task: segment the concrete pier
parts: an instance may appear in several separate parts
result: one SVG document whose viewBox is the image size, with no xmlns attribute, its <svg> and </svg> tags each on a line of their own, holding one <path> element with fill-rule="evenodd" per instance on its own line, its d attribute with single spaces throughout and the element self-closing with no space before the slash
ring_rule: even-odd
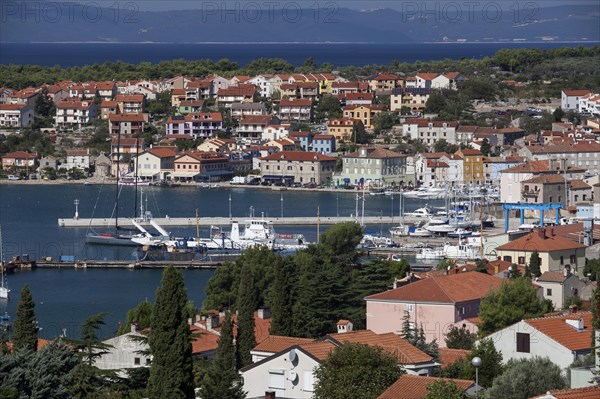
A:
<svg viewBox="0 0 600 399">
<path fill-rule="evenodd" d="M 332 225 L 337 223 L 357 221 L 355 217 L 334 217 L 324 216 L 319 218 L 315 217 L 265 217 L 265 219 L 270 221 L 275 225 L 317 225 L 318 223 L 322 225 Z M 57 220 L 60 227 L 74 227 L 85 228 L 89 226 L 94 227 L 115 227 L 115 222 L 114 218 L 99 218 L 87 219 L 61 218 Z M 230 226 L 233 220 L 241 223 L 252 218 L 246 217 L 203 217 L 198 219 L 199 226 Z M 166 217 L 164 218 L 152 218 L 155 222 L 162 226 L 196 226 L 197 221 L 195 217 L 178 217 L 176 218 Z M 395 224 L 400 222 L 399 217 L 383 216 L 365 216 L 364 219 L 359 217 L 358 222 L 364 221 L 364 223 L 369 225 L 380 224 Z M 130 218 L 119 218 L 119 226 L 128 227 L 134 227 Z M 423 219 L 405 217 L 403 222 L 412 223 Z M 139 223 L 144 226 L 151 226 L 146 222 Z"/>
</svg>

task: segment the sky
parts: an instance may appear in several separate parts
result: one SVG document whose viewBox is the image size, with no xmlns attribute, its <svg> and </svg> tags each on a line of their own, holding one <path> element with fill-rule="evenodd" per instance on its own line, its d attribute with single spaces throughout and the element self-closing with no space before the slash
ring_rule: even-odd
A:
<svg viewBox="0 0 600 399">
<path fill-rule="evenodd" d="M 253 3 L 259 6 L 264 3 L 274 5 L 270 7 L 276 8 L 277 3 L 284 5 L 288 3 L 292 3 L 309 8 L 314 7 L 314 3 L 319 3 L 321 7 L 328 5 L 339 8 L 364 9 L 368 10 L 382 8 L 389 8 L 401 10 L 409 4 L 434 3 L 443 3 L 448 1 L 444 0 L 435 1 L 431 0 L 339 0 L 338 1 L 332 0 L 170 0 L 166 1 L 162 0 L 116 0 L 117 3 L 135 3 L 140 10 L 145 11 L 155 11 L 178 10 L 201 9 L 205 5 L 209 3 L 221 5 L 225 4 L 232 7 L 236 4 Z M 521 5 L 534 4 L 538 7 L 543 7 L 564 5 L 568 4 L 573 5 L 596 5 L 600 8 L 598 0 L 538 0 L 536 1 L 526 0 L 451 0 L 457 4 L 477 2 L 481 4 L 494 2 L 509 7 L 515 3 L 520 3 Z M 96 2 L 100 4 L 109 6 L 115 3 L 115 0 L 101 0 Z"/>
</svg>

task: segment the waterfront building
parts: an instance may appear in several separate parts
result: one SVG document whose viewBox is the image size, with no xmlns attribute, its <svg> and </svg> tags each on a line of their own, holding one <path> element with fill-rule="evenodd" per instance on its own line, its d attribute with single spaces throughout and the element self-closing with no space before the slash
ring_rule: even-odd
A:
<svg viewBox="0 0 600 399">
<path fill-rule="evenodd" d="M 89 169 L 90 165 L 90 158 L 89 149 L 72 149 L 66 151 L 66 162 L 65 166 L 68 170 L 75 169 L 84 170 Z"/>
<path fill-rule="evenodd" d="M 230 180 L 233 175 L 230 169 L 228 157 L 221 154 L 210 152 L 186 152 L 174 158 L 174 173 L 171 175 L 173 180 L 190 182 L 195 181 L 213 182 L 226 181 Z"/>
<path fill-rule="evenodd" d="M 355 185 L 365 185 L 386 186 L 397 184 L 407 183 L 415 177 L 407 176 L 407 168 L 406 155 L 394 152 L 384 148 L 366 147 L 362 147 L 357 151 L 342 156 L 342 171 L 334 177 L 339 180 L 338 185 L 343 182 Z"/>
<path fill-rule="evenodd" d="M 174 162 L 177 155 L 175 147 L 163 146 L 157 146 L 148 149 L 139 155 L 133 162 L 134 168 L 134 173 L 141 178 L 155 180 L 169 180 L 175 169 Z"/>
<path fill-rule="evenodd" d="M 289 183 L 313 183 L 318 185 L 325 184 L 329 184 L 336 167 L 337 159 L 323 154 L 300 151 L 281 151 L 260 158 L 260 169 L 263 180 L 272 181 L 279 181 Z"/>
<path fill-rule="evenodd" d="M 5 154 L 2 158 L 2 167 L 4 171 L 10 168 L 15 168 L 28 169 L 32 171 L 34 167 L 36 167 L 38 159 L 37 153 L 32 153 L 21 151 L 16 151 Z"/>
</svg>

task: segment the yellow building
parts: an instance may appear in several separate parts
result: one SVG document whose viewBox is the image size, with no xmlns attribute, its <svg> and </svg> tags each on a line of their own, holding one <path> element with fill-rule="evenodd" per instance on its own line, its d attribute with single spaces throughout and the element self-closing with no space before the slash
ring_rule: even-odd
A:
<svg viewBox="0 0 600 399">
<path fill-rule="evenodd" d="M 501 260 L 519 265 L 529 265 L 531 254 L 536 250 L 541 260 L 540 269 L 542 273 L 549 271 L 562 271 L 568 266 L 572 272 L 583 272 L 583 268 L 585 264 L 585 250 L 586 246 L 577 242 L 555 234 L 553 228 L 539 228 L 522 237 L 496 248 L 497 255 Z"/>
<path fill-rule="evenodd" d="M 463 162 L 463 180 L 465 184 L 471 183 L 478 184 L 482 184 L 484 180 L 483 165 L 483 154 L 479 150 L 469 149 L 467 148 L 465 149 L 458 150 L 455 154 L 462 158 Z"/>
<path fill-rule="evenodd" d="M 398 87 L 404 87 L 404 80 L 400 76 L 390 73 L 382 73 L 377 75 L 367 78 L 369 85 L 370 90 L 373 92 L 387 91 L 391 91 Z"/>
<path fill-rule="evenodd" d="M 361 124 L 363 123 L 359 120 L 347 118 L 333 118 L 329 120 L 328 127 L 328 134 L 334 136 L 337 143 L 347 142 L 352 140 L 353 130 L 355 126 L 363 125 Z"/>
<path fill-rule="evenodd" d="M 369 105 L 349 105 L 343 108 L 343 117 L 349 119 L 356 119 L 361 121 L 366 128 L 371 129 L 372 127 L 372 119 L 377 115 L 386 110 L 386 106 L 382 104 L 373 104 Z"/>
</svg>

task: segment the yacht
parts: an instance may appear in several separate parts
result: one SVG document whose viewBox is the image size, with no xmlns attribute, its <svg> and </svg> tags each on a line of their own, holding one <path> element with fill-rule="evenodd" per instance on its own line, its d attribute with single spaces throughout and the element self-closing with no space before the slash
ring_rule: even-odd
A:
<svg viewBox="0 0 600 399">
<path fill-rule="evenodd" d="M 402 224 L 401 225 L 392 227 L 389 230 L 391 236 L 394 237 L 404 237 L 409 235 L 409 227 Z"/>
<path fill-rule="evenodd" d="M 417 227 L 413 229 L 409 229 L 409 236 L 420 237 L 428 237 L 432 236 L 432 233 L 425 227 Z"/>
<path fill-rule="evenodd" d="M 433 215 L 429 209 L 430 208 L 424 207 L 423 208 L 419 208 L 412 212 L 404 213 L 404 216 L 407 216 L 421 218 L 429 218 L 433 216 Z"/>
<path fill-rule="evenodd" d="M 457 229 L 453 231 L 448 233 L 448 237 L 455 238 L 464 238 L 469 237 L 473 234 L 472 231 L 461 228 L 457 228 Z"/>
</svg>

